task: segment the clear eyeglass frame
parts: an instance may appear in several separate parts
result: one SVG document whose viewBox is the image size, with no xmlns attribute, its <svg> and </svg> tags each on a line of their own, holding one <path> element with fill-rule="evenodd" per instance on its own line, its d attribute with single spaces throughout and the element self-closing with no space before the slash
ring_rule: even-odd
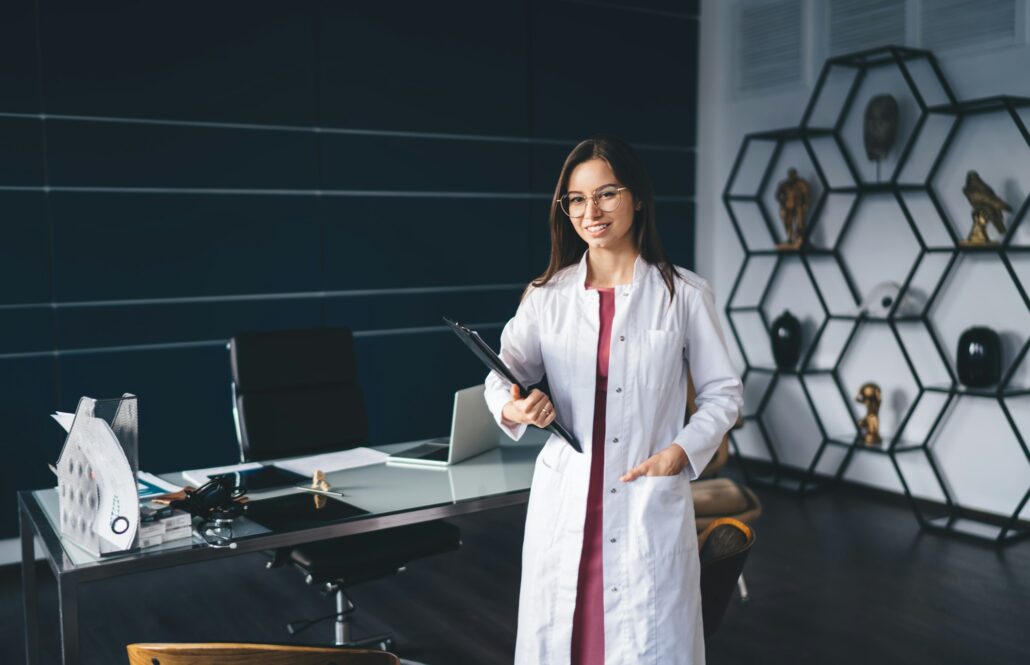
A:
<svg viewBox="0 0 1030 665">
<path fill-rule="evenodd" d="M 571 211 L 571 204 L 569 200 L 569 194 L 565 194 L 556 200 L 565 214 L 572 219 L 577 219 L 583 217 L 586 212 L 586 199 L 588 198 L 593 201 L 595 207 L 604 212 L 610 213 L 618 209 L 621 203 L 622 198 L 621 193 L 629 188 L 625 186 L 606 186 L 600 188 L 584 199 L 584 201 L 578 205 L 582 205 L 582 211 L 575 214 Z M 614 193 L 613 197 L 606 199 L 602 199 L 601 196 L 608 193 Z"/>
</svg>

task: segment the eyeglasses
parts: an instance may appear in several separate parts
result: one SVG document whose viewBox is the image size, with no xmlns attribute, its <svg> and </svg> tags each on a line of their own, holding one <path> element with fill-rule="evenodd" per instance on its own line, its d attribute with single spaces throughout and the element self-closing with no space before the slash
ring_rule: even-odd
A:
<svg viewBox="0 0 1030 665">
<path fill-rule="evenodd" d="M 564 195 L 557 200 L 565 214 L 572 218 L 579 218 L 584 216 L 586 212 L 588 199 L 592 200 L 595 207 L 604 212 L 614 212 L 619 206 L 621 202 L 621 192 L 629 188 L 624 186 L 620 187 L 611 185 L 602 187 L 589 196 L 577 192 Z"/>
</svg>

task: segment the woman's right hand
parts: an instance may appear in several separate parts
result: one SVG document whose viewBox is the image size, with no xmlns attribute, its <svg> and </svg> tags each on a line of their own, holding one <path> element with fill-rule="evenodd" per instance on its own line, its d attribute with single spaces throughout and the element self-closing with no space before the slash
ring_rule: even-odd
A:
<svg viewBox="0 0 1030 665">
<path fill-rule="evenodd" d="M 551 424 L 555 418 L 554 407 L 547 395 L 538 389 L 533 389 L 527 397 L 521 398 L 518 386 L 514 384 L 511 387 L 511 400 L 504 407 L 502 411 L 502 419 L 509 423 L 533 425 L 544 428 Z"/>
</svg>

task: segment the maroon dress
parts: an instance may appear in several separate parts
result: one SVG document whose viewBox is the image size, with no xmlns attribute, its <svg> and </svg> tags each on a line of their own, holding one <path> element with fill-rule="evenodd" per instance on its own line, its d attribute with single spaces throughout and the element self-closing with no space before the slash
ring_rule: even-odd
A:
<svg viewBox="0 0 1030 665">
<path fill-rule="evenodd" d="M 600 328 L 598 344 L 592 443 L 592 454 L 582 550 L 580 561 L 576 604 L 573 621 L 571 653 L 572 665 L 603 665 L 605 655 L 602 548 L 602 491 L 604 472 L 604 455 L 606 400 L 611 333 L 615 307 L 614 288 L 597 288 L 600 298 Z"/>
</svg>

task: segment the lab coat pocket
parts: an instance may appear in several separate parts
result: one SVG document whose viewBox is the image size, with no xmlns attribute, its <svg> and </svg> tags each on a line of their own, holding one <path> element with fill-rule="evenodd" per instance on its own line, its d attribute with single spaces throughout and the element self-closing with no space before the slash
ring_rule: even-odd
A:
<svg viewBox="0 0 1030 665">
<path fill-rule="evenodd" d="M 652 556 L 663 556 L 683 551 L 691 545 L 687 537 L 695 537 L 692 498 L 688 476 L 682 473 L 671 476 L 642 476 L 629 483 L 633 488 L 634 521 L 642 531 L 638 540 Z"/>
<path fill-rule="evenodd" d="M 680 332 L 675 330 L 645 330 L 642 342 L 639 349 L 639 365 L 637 374 L 645 387 L 657 389 L 664 389 L 668 387 L 675 371 L 682 362 L 682 348 Z"/>
<path fill-rule="evenodd" d="M 682 492 L 688 488 L 687 484 L 689 480 L 683 471 L 674 475 L 642 476 L 639 478 L 645 481 L 645 484 L 651 485 L 655 490 L 664 491 Z"/>
</svg>

